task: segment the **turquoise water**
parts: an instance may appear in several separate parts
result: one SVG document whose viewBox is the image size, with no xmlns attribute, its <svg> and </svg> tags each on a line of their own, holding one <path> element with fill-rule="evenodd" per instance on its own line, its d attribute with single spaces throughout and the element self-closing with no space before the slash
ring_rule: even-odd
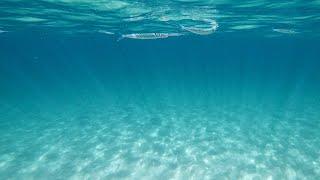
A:
<svg viewBox="0 0 320 180">
<path fill-rule="evenodd" d="M 5 0 L 0 3 L 0 179 L 197 179 L 320 179 L 320 62 L 319 58 L 320 26 L 320 1 L 253 1 L 209 0 L 147 1 L 115 0 L 111 1 L 97 0 L 45 0 L 37 1 Z"/>
</svg>

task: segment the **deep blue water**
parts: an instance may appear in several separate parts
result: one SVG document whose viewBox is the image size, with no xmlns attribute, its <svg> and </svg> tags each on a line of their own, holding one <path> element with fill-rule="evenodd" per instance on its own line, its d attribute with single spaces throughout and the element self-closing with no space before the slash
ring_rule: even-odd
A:
<svg viewBox="0 0 320 180">
<path fill-rule="evenodd" d="M 10 1 L 4 0 L 0 5 L 0 179 L 184 179 L 320 179 L 320 50 L 319 1 L 283 1 L 247 0 L 242 3 L 224 0 L 218 1 L 145 1 L 64 0 L 54 1 L 50 0 L 32 1 L 25 3 L 21 0 Z"/>
</svg>

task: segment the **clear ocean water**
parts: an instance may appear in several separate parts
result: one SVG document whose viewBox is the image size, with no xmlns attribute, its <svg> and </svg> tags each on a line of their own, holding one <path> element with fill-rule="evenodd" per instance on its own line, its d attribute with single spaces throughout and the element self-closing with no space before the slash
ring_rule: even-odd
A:
<svg viewBox="0 0 320 180">
<path fill-rule="evenodd" d="M 1 0 L 0 5 L 0 179 L 26 180 L 103 179 L 134 179 L 138 180 L 191 179 L 199 180 L 206 179 L 266 179 L 270 180 L 289 179 L 320 179 L 320 0 L 246 0 L 242 1 L 228 0 L 31 0 Z"/>
</svg>

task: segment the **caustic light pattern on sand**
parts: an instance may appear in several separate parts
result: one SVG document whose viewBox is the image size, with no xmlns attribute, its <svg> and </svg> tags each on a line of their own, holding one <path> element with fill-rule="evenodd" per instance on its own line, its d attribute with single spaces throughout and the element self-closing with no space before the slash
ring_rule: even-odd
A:
<svg viewBox="0 0 320 180">
<path fill-rule="evenodd" d="M 314 140 L 306 138 L 305 132 L 319 134 L 315 120 L 309 124 L 315 127 L 310 129 L 304 120 L 298 119 L 304 115 L 295 116 L 289 111 L 286 115 L 281 112 L 272 112 L 266 113 L 253 108 L 246 108 L 236 107 L 240 111 L 235 113 L 233 109 L 200 109 L 196 107 L 181 108 L 174 106 L 163 107 L 163 110 L 149 105 L 147 108 L 132 104 L 127 106 L 110 108 L 94 107 L 95 111 L 88 114 L 82 111 L 67 111 L 75 116 L 62 115 L 58 117 L 41 114 L 45 120 L 39 119 L 23 125 L 18 122 L 19 128 L 8 127 L 0 132 L 2 138 L 0 142 L 8 144 L 0 150 L 0 178 L 24 179 L 28 176 L 32 179 L 54 178 L 61 179 L 146 179 L 222 179 L 302 179 L 320 176 L 320 162 L 318 157 L 319 139 Z M 9 116 L 17 116 L 16 112 L 10 112 L 5 114 Z M 27 119 L 23 114 L 18 115 Z M 277 117 L 273 122 L 269 120 Z M 37 150 L 27 149 L 31 147 Z"/>
</svg>

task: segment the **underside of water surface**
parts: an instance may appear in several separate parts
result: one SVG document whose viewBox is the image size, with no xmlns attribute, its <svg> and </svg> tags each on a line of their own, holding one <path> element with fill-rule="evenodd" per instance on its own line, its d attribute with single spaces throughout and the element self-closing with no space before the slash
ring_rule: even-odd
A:
<svg viewBox="0 0 320 180">
<path fill-rule="evenodd" d="M 0 179 L 62 179 L 148 179 L 196 179 L 320 179 L 320 173 L 320 35 L 320 0 L 298 1 L 247 0 L 239 2 L 232 0 L 175 0 L 171 1 L 107 0 L 1 0 L 0 5 Z"/>
</svg>

